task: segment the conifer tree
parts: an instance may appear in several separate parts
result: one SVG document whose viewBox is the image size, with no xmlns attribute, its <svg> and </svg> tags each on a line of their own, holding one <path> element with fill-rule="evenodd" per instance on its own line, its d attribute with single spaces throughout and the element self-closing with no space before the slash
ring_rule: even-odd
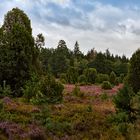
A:
<svg viewBox="0 0 140 140">
<path fill-rule="evenodd" d="M 5 83 L 10 85 L 13 91 L 14 95 L 21 96 L 22 94 L 21 89 L 27 80 L 29 80 L 32 72 L 37 72 L 35 64 L 37 59 L 34 60 L 34 58 L 39 56 L 35 56 L 37 51 L 35 47 L 34 40 L 32 36 L 32 31 L 30 21 L 27 15 L 21 10 L 17 8 L 14 8 L 6 14 L 4 21 L 4 23 L 1 30 L 0 41 L 0 68 L 1 73 L 0 78 L 0 82 L 1 86 L 4 80 L 5 81 L 7 82 Z"/>
</svg>

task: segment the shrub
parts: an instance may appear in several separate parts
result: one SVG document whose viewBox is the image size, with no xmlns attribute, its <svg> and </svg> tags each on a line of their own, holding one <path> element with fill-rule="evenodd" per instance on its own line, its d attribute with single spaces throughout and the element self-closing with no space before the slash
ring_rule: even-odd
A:
<svg viewBox="0 0 140 140">
<path fill-rule="evenodd" d="M 52 76 L 48 75 L 50 76 L 46 76 L 39 79 L 37 77 L 33 76 L 31 81 L 28 81 L 25 86 L 23 90 L 24 96 L 26 100 L 26 101 L 30 102 L 29 101 L 34 104 L 51 103 L 56 103 L 62 101 L 63 96 L 62 93 L 63 89 L 64 89 L 63 85 L 59 82 L 55 81 L 55 80 Z"/>
<path fill-rule="evenodd" d="M 107 100 L 108 98 L 108 97 L 107 93 L 104 93 L 100 95 L 101 100 Z"/>
<path fill-rule="evenodd" d="M 94 84 L 95 82 L 95 80 L 97 76 L 97 72 L 95 68 L 90 68 L 85 70 L 84 69 L 84 74 L 87 78 L 87 82 Z"/>
<path fill-rule="evenodd" d="M 40 93 L 40 91 L 39 87 L 40 89 L 39 84 L 39 78 L 36 76 L 38 75 L 32 74 L 31 80 L 27 81 L 24 87 L 23 89 L 22 87 L 23 95 L 23 96 L 27 102 L 29 102 L 31 98 L 35 97 L 38 93 L 39 91 Z"/>
<path fill-rule="evenodd" d="M 98 74 L 96 80 L 97 83 L 103 83 L 103 81 L 109 81 L 109 76 L 106 74 Z"/>
<path fill-rule="evenodd" d="M 102 84 L 102 89 L 111 89 L 112 87 L 109 81 L 104 81 Z"/>
<path fill-rule="evenodd" d="M 75 87 L 72 92 L 73 95 L 79 97 L 81 97 L 81 99 L 84 95 L 83 91 L 82 93 L 81 91 L 79 87 L 80 86 L 75 85 Z"/>
<path fill-rule="evenodd" d="M 119 112 L 119 113 L 112 115 L 108 117 L 108 121 L 113 124 L 113 125 L 115 129 L 114 128 L 115 131 L 120 133 L 120 134 L 124 136 L 128 135 L 129 125 L 129 117 L 127 113 L 125 112 Z"/>
<path fill-rule="evenodd" d="M 62 101 L 63 95 L 62 93 L 64 88 L 62 84 L 60 82 L 54 81 L 56 80 L 52 77 L 50 76 L 46 76 L 42 78 L 40 82 L 40 89 L 41 93 L 45 96 L 45 100 L 49 103 L 54 103 Z"/>
<path fill-rule="evenodd" d="M 60 81 L 65 84 L 66 82 L 67 84 L 67 77 L 65 73 L 64 73 L 60 75 Z"/>
<path fill-rule="evenodd" d="M 87 79 L 85 75 L 80 75 L 78 78 L 78 82 L 81 83 L 86 84 L 87 83 Z"/>
<path fill-rule="evenodd" d="M 133 121 L 132 110 L 132 105 L 131 107 L 132 103 L 132 98 L 134 95 L 134 93 L 132 89 L 129 85 L 123 85 L 125 86 L 121 89 L 119 91 L 116 96 L 115 96 L 113 101 L 115 105 L 117 111 L 120 112 L 124 112 L 128 114 L 130 122 L 132 119 Z"/>
<path fill-rule="evenodd" d="M 132 109 L 135 110 L 135 111 L 137 115 L 136 117 L 139 117 L 140 113 L 139 114 L 140 110 L 140 92 L 138 92 L 133 98 L 132 96 L 131 105 Z"/>
</svg>

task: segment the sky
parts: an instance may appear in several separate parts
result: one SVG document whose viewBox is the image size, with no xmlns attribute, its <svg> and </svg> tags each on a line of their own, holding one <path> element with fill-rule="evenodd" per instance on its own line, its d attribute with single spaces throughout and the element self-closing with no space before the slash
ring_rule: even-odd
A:
<svg viewBox="0 0 140 140">
<path fill-rule="evenodd" d="M 79 43 L 80 50 L 86 54 L 88 50 L 94 48 L 98 51 L 102 51 L 103 52 L 107 49 L 109 49 L 111 53 L 121 55 L 125 54 L 129 58 L 140 46 L 140 0 L 0 0 L 0 25 L 4 24 L 3 23 L 4 15 L 10 10 L 15 7 L 22 9 L 28 16 L 31 20 L 31 23 L 33 31 L 33 37 L 40 33 L 42 33 L 45 37 L 45 47 L 49 48 L 53 48 L 57 47 L 58 41 L 62 39 L 66 41 L 68 48 L 73 49 L 76 41 L 80 42 Z"/>
</svg>

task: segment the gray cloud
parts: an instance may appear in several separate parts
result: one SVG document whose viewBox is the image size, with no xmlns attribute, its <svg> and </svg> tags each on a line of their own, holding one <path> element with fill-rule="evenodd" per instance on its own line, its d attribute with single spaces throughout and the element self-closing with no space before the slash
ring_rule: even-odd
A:
<svg viewBox="0 0 140 140">
<path fill-rule="evenodd" d="M 41 32 L 45 35 L 46 39 L 46 47 L 56 47 L 59 40 L 64 39 L 67 43 L 69 48 L 73 48 L 75 41 L 78 40 L 82 51 L 85 52 L 94 47 L 98 50 L 104 51 L 108 47 L 113 53 L 123 55 L 121 54 L 125 54 L 130 57 L 134 51 L 139 47 L 140 39 L 140 17 L 139 13 L 140 11 L 139 7 L 135 6 L 129 6 L 119 7 L 113 6 L 110 4 L 103 4 L 99 2 L 91 0 L 83 1 L 85 0 L 50 0 L 34 0 L 15 0 L 11 1 L 7 0 L 3 0 L 3 1 L 0 5 L 0 24 L 2 24 L 3 17 L 6 12 L 14 7 L 18 7 L 22 9 L 27 13 L 30 18 L 32 22 L 33 32 L 34 36 Z"/>
</svg>

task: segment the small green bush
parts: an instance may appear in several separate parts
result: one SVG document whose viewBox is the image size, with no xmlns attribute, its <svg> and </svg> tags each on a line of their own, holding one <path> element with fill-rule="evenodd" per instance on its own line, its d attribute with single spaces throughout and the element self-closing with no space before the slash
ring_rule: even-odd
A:
<svg viewBox="0 0 140 140">
<path fill-rule="evenodd" d="M 123 135 L 127 133 L 128 129 L 129 119 L 129 115 L 125 112 L 119 112 L 119 113 L 112 115 L 108 117 L 108 121 L 113 124 L 119 133 L 123 134 Z"/>
<path fill-rule="evenodd" d="M 79 87 L 80 86 L 75 85 L 75 87 L 72 92 L 73 95 L 81 98 L 84 97 L 84 93 L 82 92 L 81 91 Z"/>
<path fill-rule="evenodd" d="M 40 89 L 41 93 L 45 96 L 45 100 L 49 103 L 54 103 L 62 101 L 63 97 L 63 94 L 62 94 L 64 87 L 61 83 L 56 81 L 55 78 L 54 78 L 51 76 L 46 76 L 42 78 L 40 82 Z"/>
<path fill-rule="evenodd" d="M 31 80 L 27 81 L 23 89 L 22 88 L 23 96 L 25 99 L 25 101 L 29 102 L 31 98 L 35 97 L 38 93 L 39 92 L 40 92 L 39 82 L 39 78 L 36 76 L 38 75 L 32 74 Z"/>
<path fill-rule="evenodd" d="M 109 98 L 107 94 L 108 93 L 104 93 L 100 95 L 101 100 L 107 100 Z"/>
<path fill-rule="evenodd" d="M 67 83 L 67 77 L 65 73 L 64 73 L 60 75 L 60 80 L 63 84 Z"/>
<path fill-rule="evenodd" d="M 80 75 L 78 78 L 78 82 L 81 83 L 86 84 L 87 83 L 87 79 L 85 75 Z"/>
<path fill-rule="evenodd" d="M 103 81 L 109 81 L 109 75 L 105 74 L 98 74 L 96 79 L 96 83 L 103 83 Z"/>
<path fill-rule="evenodd" d="M 104 81 L 102 84 L 102 89 L 112 89 L 112 87 L 109 81 Z"/>
</svg>

